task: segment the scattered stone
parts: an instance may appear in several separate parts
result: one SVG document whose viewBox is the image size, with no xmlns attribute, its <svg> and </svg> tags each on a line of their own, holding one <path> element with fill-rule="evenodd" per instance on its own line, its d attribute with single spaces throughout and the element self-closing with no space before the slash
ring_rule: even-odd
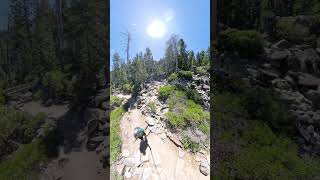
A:
<svg viewBox="0 0 320 180">
<path fill-rule="evenodd" d="M 202 160 L 199 167 L 200 168 L 200 172 L 204 175 L 207 176 L 209 174 L 210 170 L 210 168 L 206 160 Z"/>
<path fill-rule="evenodd" d="M 130 179 L 132 175 L 132 173 L 130 172 L 125 172 L 124 175 L 125 178 Z"/>
<path fill-rule="evenodd" d="M 301 114 L 303 115 L 298 115 L 298 117 L 297 118 L 301 121 L 303 122 L 312 124 L 313 122 L 312 118 L 309 118 L 311 117 L 307 114 Z"/>
<path fill-rule="evenodd" d="M 136 167 L 140 165 L 141 163 L 141 155 L 139 150 L 137 150 L 134 154 L 133 159 L 134 157 L 134 163 Z"/>
<path fill-rule="evenodd" d="M 144 169 L 142 177 L 142 180 L 150 180 L 150 179 L 152 175 L 152 171 L 151 167 L 148 167 Z"/>
<path fill-rule="evenodd" d="M 286 80 L 282 79 L 278 79 L 280 78 L 272 80 L 272 82 L 271 82 L 274 87 L 277 88 L 285 90 L 291 90 L 291 86 L 290 85 Z"/>
<path fill-rule="evenodd" d="M 135 159 L 133 158 L 126 158 L 123 160 L 123 164 L 126 166 L 131 167 L 135 166 Z"/>
<path fill-rule="evenodd" d="M 105 110 L 109 110 L 110 108 L 109 103 L 105 101 L 101 103 L 101 109 Z"/>
<path fill-rule="evenodd" d="M 155 126 L 149 126 L 150 131 L 153 133 L 155 133 L 157 131 L 157 127 Z"/>
<path fill-rule="evenodd" d="M 317 90 L 319 85 L 320 85 L 320 79 L 313 76 L 309 74 L 301 73 L 300 72 L 300 76 L 298 78 L 298 85 L 302 87 L 306 87 L 305 88 Z"/>
<path fill-rule="evenodd" d="M 122 155 L 124 158 L 128 158 L 130 155 L 130 154 L 129 150 L 125 149 L 124 149 L 122 153 Z"/>
<path fill-rule="evenodd" d="M 269 71 L 261 69 L 259 69 L 259 79 L 264 82 L 268 82 L 273 80 L 279 77 L 276 73 Z"/>
<path fill-rule="evenodd" d="M 290 43 L 286 40 L 283 39 L 279 41 L 271 46 L 272 49 L 288 49 L 290 47 Z"/>
<path fill-rule="evenodd" d="M 167 136 L 176 146 L 181 147 L 182 147 L 182 143 L 180 141 L 179 137 L 177 135 L 173 134 L 167 134 Z"/>
<path fill-rule="evenodd" d="M 274 51 L 272 54 L 271 52 L 270 59 L 273 63 L 274 62 L 279 63 L 276 61 L 280 61 L 286 59 L 288 57 L 288 53 L 285 51 Z M 277 66 L 279 64 L 276 64 L 270 63 Z"/>
<path fill-rule="evenodd" d="M 151 117 L 147 117 L 146 120 L 148 124 L 148 125 L 153 126 L 155 125 L 155 122 L 153 118 Z"/>
<path fill-rule="evenodd" d="M 182 158 L 184 157 L 185 153 L 182 149 L 183 148 L 178 148 L 178 152 L 179 158 L 183 159 Z"/>
<path fill-rule="evenodd" d="M 309 142 L 311 137 L 307 130 L 306 130 L 302 127 L 300 128 L 298 128 L 300 133 L 304 139 L 308 142 Z"/>
<path fill-rule="evenodd" d="M 200 162 L 201 161 L 201 157 L 199 153 L 196 153 L 194 157 L 194 160 L 198 162 Z"/>
<path fill-rule="evenodd" d="M 205 90 L 210 90 L 210 86 L 205 84 L 201 86 L 203 87 L 202 88 Z"/>
<path fill-rule="evenodd" d="M 106 112 L 100 109 L 96 108 L 87 108 L 84 113 L 84 120 L 88 122 L 89 121 L 94 119 L 98 120 L 107 121 Z"/>
<path fill-rule="evenodd" d="M 94 149 L 95 151 L 97 147 L 103 142 L 106 137 L 104 136 L 98 136 L 96 137 L 90 138 L 87 143 L 87 149 L 93 151 Z"/>
<path fill-rule="evenodd" d="M 155 166 L 157 166 L 161 164 L 161 159 L 159 155 L 155 154 L 154 155 L 154 162 Z"/>
</svg>

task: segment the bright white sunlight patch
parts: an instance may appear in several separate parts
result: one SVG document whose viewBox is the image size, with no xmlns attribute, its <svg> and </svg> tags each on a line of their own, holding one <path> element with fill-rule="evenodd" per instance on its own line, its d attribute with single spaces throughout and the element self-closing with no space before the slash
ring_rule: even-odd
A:
<svg viewBox="0 0 320 180">
<path fill-rule="evenodd" d="M 166 32 L 166 24 L 160 20 L 154 20 L 147 28 L 147 34 L 151 37 L 156 38 L 160 38 L 164 36 Z"/>
</svg>

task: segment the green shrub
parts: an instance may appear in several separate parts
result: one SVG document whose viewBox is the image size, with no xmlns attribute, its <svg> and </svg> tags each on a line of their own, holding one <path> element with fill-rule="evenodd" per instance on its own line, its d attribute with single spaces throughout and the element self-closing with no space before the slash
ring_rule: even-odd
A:
<svg viewBox="0 0 320 180">
<path fill-rule="evenodd" d="M 218 94 L 215 94 L 213 98 L 215 103 L 214 102 L 214 107 L 215 111 L 213 112 L 214 118 L 219 126 L 226 127 L 226 128 L 232 125 L 233 120 L 237 118 L 241 115 L 244 115 L 244 110 L 242 104 L 242 100 L 241 96 L 236 95 L 228 92 L 224 93 Z"/>
<path fill-rule="evenodd" d="M 220 43 L 219 49 L 221 50 L 236 51 L 239 53 L 240 57 L 247 58 L 257 57 L 261 52 L 263 47 L 263 39 L 260 33 L 256 31 L 252 30 L 242 30 L 232 29 L 228 29 L 226 30 L 221 32 L 219 41 Z"/>
<path fill-rule="evenodd" d="M 183 70 L 179 71 L 177 75 L 178 77 L 179 78 L 188 80 L 192 80 L 193 74 L 191 71 L 181 71 Z"/>
<path fill-rule="evenodd" d="M 203 108 L 192 100 L 187 98 L 186 93 L 183 91 L 173 91 L 170 95 L 167 101 L 169 106 L 169 111 L 166 115 L 167 119 L 168 119 L 170 124 L 174 127 L 183 127 L 187 122 L 194 123 L 199 126 L 202 124 L 203 131 L 206 132 L 208 131 L 205 126 L 204 122 L 208 122 L 210 118 L 209 112 L 203 110 Z"/>
<path fill-rule="evenodd" d="M 122 103 L 124 99 L 116 96 L 111 96 L 110 101 L 111 108 L 112 107 L 119 107 Z"/>
<path fill-rule="evenodd" d="M 188 88 L 185 88 L 187 97 L 192 100 L 199 104 L 201 104 L 203 99 L 199 93 L 198 94 L 197 90 Z"/>
<path fill-rule="evenodd" d="M 233 141 L 233 133 L 235 133 L 231 130 L 226 130 L 224 131 L 223 131 L 221 139 L 222 139 L 222 142 L 227 143 L 229 143 Z"/>
<path fill-rule="evenodd" d="M 1 105 L 5 104 L 6 100 L 5 101 L 5 97 L 1 91 L 0 89 L 0 105 Z"/>
<path fill-rule="evenodd" d="M 191 137 L 185 136 L 183 136 L 182 140 L 182 144 L 184 148 L 184 149 L 188 149 L 192 152 L 194 153 L 198 151 L 200 147 L 200 144 L 192 141 L 190 138 Z"/>
<path fill-rule="evenodd" d="M 171 82 L 172 82 L 178 79 L 178 77 L 177 73 L 173 73 L 168 77 L 168 81 Z"/>
<path fill-rule="evenodd" d="M 122 88 L 123 92 L 126 93 L 132 93 L 133 90 L 131 85 L 129 84 L 124 84 Z"/>
<path fill-rule="evenodd" d="M 45 113 L 40 113 L 34 117 L 29 114 L 28 113 L 5 107 L 0 107 L 0 134 L 3 138 L 8 139 L 6 138 L 14 137 L 15 139 L 14 140 L 19 142 L 22 143 L 28 143 L 35 137 L 37 130 L 44 121 L 46 117 Z"/>
<path fill-rule="evenodd" d="M 42 83 L 49 88 L 53 90 L 58 92 L 63 90 L 64 84 L 65 74 L 60 71 L 50 71 L 46 73 Z"/>
<path fill-rule="evenodd" d="M 288 117 L 288 112 L 286 104 L 285 104 L 278 99 L 276 94 L 274 94 L 271 90 L 260 88 L 253 88 L 248 90 L 248 91 L 244 96 L 242 103 L 250 119 L 260 119 L 267 123 L 271 128 L 275 130 L 288 132 L 292 128 L 293 124 Z"/>
<path fill-rule="evenodd" d="M 188 120 L 194 122 L 198 123 L 202 121 L 208 121 L 210 117 L 209 114 L 209 112 L 203 110 L 203 109 L 200 105 L 196 104 L 193 100 L 188 100 L 187 105 L 183 112 L 183 117 Z"/>
<path fill-rule="evenodd" d="M 149 107 L 152 113 L 156 113 L 156 106 L 154 101 L 152 101 L 148 103 L 148 107 Z"/>
<path fill-rule="evenodd" d="M 24 145 L 17 150 L 9 159 L 0 163 L 0 179 L 6 179 L 10 180 L 19 179 L 37 179 L 37 174 L 39 170 L 39 165 L 47 162 L 47 158 L 45 154 L 45 149 L 43 145 L 42 144 L 41 140 L 37 140 L 29 144 Z"/>
<path fill-rule="evenodd" d="M 275 27 L 275 32 L 277 37 L 279 38 L 288 40 L 294 42 L 303 42 L 309 35 L 309 28 L 303 25 L 296 22 L 294 18 L 287 18 L 285 19 L 280 19 L 277 23 Z"/>
<path fill-rule="evenodd" d="M 210 134 L 210 123 L 209 123 L 206 121 L 201 121 L 199 125 L 199 130 L 203 132 L 205 134 Z"/>
<path fill-rule="evenodd" d="M 301 0 L 295 0 L 294 2 L 293 9 L 293 13 L 296 15 L 311 15 L 320 14 L 320 2 L 317 0 L 307 0 L 309 1 Z"/>
<path fill-rule="evenodd" d="M 196 67 L 196 73 L 202 75 L 208 75 L 209 74 L 206 68 L 207 67 L 200 66 L 202 67 Z"/>
<path fill-rule="evenodd" d="M 158 95 L 159 99 L 164 100 L 166 100 L 172 92 L 173 90 L 174 92 L 175 88 L 174 86 L 163 86 L 159 88 Z"/>
<path fill-rule="evenodd" d="M 180 114 L 169 111 L 169 113 L 168 111 L 165 115 L 171 125 L 175 127 L 181 127 L 185 125 L 186 123 L 184 117 Z"/>
<path fill-rule="evenodd" d="M 222 163 L 216 173 L 216 179 L 290 179 L 311 179 L 320 174 L 317 174 L 319 170 L 319 162 L 311 159 L 307 161 L 302 159 L 298 155 L 296 146 L 290 139 L 274 134 L 267 124 L 260 121 L 255 121 L 249 125 L 249 129 L 245 131 L 241 136 L 241 147 L 239 151 L 234 152 L 230 158 Z M 233 143 L 233 131 L 229 130 L 224 132 L 222 138 L 223 136 L 225 142 Z"/>
<path fill-rule="evenodd" d="M 44 96 L 42 91 L 40 90 L 36 91 L 32 96 L 33 100 L 39 100 Z"/>
<path fill-rule="evenodd" d="M 290 139 L 282 137 L 277 137 L 271 130 L 267 125 L 260 122 L 255 122 L 252 126 L 250 130 L 244 134 L 244 138 L 243 139 L 245 143 L 243 148 L 239 152 L 235 154 L 234 161 L 234 166 L 237 170 L 236 177 L 242 179 L 295 179 L 304 178 L 312 176 L 315 172 L 313 172 L 314 169 L 303 161 L 298 155 L 294 143 Z"/>
<path fill-rule="evenodd" d="M 3 81 L 0 80 L 0 105 L 4 104 L 5 102 L 5 97 L 3 91 Z"/>
<path fill-rule="evenodd" d="M 121 136 L 120 121 L 122 116 L 125 111 L 123 107 L 122 106 L 117 108 L 116 109 L 111 111 L 110 116 L 110 158 L 111 162 L 114 162 L 118 157 L 121 152 L 121 144 L 122 144 L 121 140 Z"/>
</svg>

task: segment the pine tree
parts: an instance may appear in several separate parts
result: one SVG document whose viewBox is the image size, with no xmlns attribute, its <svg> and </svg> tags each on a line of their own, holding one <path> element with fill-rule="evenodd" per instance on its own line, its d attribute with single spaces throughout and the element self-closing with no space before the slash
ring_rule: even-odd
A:
<svg viewBox="0 0 320 180">
<path fill-rule="evenodd" d="M 185 70 L 185 71 L 190 69 L 189 66 L 188 57 L 188 53 L 186 49 L 186 45 L 183 39 L 180 39 L 179 42 L 179 47 L 178 64 L 178 68 L 184 70 Z"/>
<path fill-rule="evenodd" d="M 154 71 L 153 60 L 154 62 L 153 58 L 152 53 L 149 47 L 147 47 L 143 58 L 145 63 L 146 69 L 148 76 L 148 78 L 152 76 Z"/>
<path fill-rule="evenodd" d="M 11 38 L 10 36 L 11 41 L 12 49 L 15 52 L 12 58 L 12 60 L 15 66 L 17 75 L 17 82 L 23 82 L 28 74 L 28 73 L 32 68 L 31 63 L 32 65 L 32 40 L 30 30 L 31 32 L 30 26 L 31 22 L 30 21 L 30 6 L 29 1 L 25 0 L 11 0 L 10 9 L 10 21 L 11 23 L 10 28 Z"/>
<path fill-rule="evenodd" d="M 56 54 L 54 34 L 54 18 L 52 10 L 49 6 L 49 0 L 42 0 L 39 6 L 38 15 L 35 21 L 35 27 L 33 35 L 35 43 L 34 46 L 33 51 L 34 63 L 32 64 L 33 68 L 33 72 L 35 75 L 52 70 L 58 70 L 58 60 Z"/>
<path fill-rule="evenodd" d="M 191 49 L 191 51 L 189 51 L 188 56 L 188 63 L 191 63 L 188 65 L 191 69 L 191 67 L 196 66 L 195 57 L 194 58 L 194 53 Z"/>
<path fill-rule="evenodd" d="M 144 82 L 146 81 L 147 77 L 146 70 L 143 65 L 143 60 L 141 56 L 141 54 L 137 54 L 134 59 L 133 61 L 132 68 L 135 70 L 131 73 L 133 73 L 133 77 L 132 81 L 134 86 L 134 92 L 138 92 L 140 91 L 142 87 Z"/>
<path fill-rule="evenodd" d="M 165 58 L 165 66 L 166 70 L 165 70 L 167 74 L 169 74 L 173 72 L 177 72 L 178 70 L 178 36 L 173 34 L 167 42 L 166 45 L 166 50 L 164 60 Z"/>
<path fill-rule="evenodd" d="M 118 53 L 115 53 L 113 56 L 112 60 L 113 64 L 113 85 L 114 83 L 115 87 L 119 87 L 119 86 L 121 83 L 121 75 L 122 77 L 121 70 L 121 58 Z"/>
</svg>

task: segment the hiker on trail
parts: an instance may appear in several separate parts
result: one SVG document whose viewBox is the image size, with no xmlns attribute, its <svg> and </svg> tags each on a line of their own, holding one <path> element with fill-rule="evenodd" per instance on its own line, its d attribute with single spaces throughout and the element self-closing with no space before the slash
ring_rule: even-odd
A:
<svg viewBox="0 0 320 180">
<path fill-rule="evenodd" d="M 146 139 L 146 135 L 144 129 L 140 127 L 136 127 L 134 130 L 134 136 L 136 140 L 138 138 L 142 140 Z"/>
</svg>

